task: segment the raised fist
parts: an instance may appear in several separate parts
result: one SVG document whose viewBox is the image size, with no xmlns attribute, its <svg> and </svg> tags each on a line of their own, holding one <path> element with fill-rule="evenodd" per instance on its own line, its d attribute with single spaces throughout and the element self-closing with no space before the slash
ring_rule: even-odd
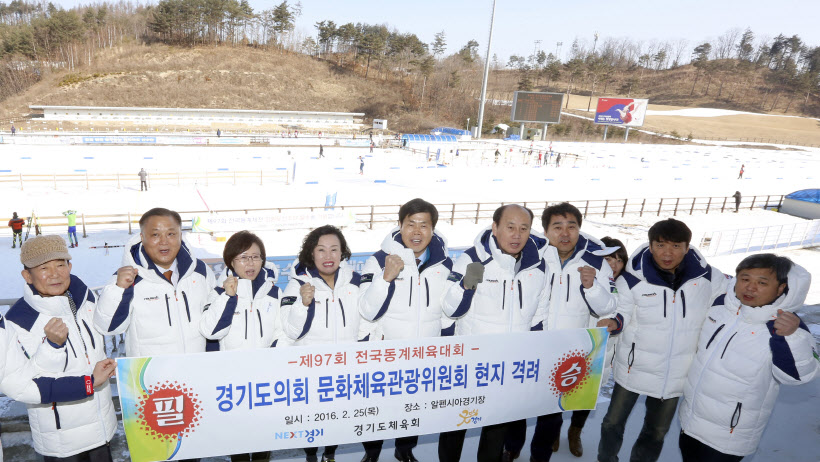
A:
<svg viewBox="0 0 820 462">
<path fill-rule="evenodd" d="M 404 268 L 404 263 L 402 259 L 397 255 L 391 255 L 386 256 L 383 277 L 386 282 L 390 282 L 394 280 L 400 273 Z"/>
<path fill-rule="evenodd" d="M 596 270 L 589 266 L 578 267 L 579 274 L 580 272 L 581 282 L 584 288 L 588 289 L 592 287 L 595 280 Z"/>
<path fill-rule="evenodd" d="M 61 346 L 65 343 L 69 332 L 65 323 L 59 318 L 51 318 L 44 327 L 44 331 L 48 340 L 56 345 Z"/>
<path fill-rule="evenodd" d="M 226 294 L 230 297 L 236 296 L 236 292 L 238 284 L 238 277 L 232 276 L 227 278 L 223 283 L 223 287 L 225 290 Z"/>
<path fill-rule="evenodd" d="M 117 275 L 117 280 L 116 285 L 121 288 L 126 289 L 134 284 L 135 279 L 138 274 L 137 268 L 128 266 L 118 268 Z"/>
<path fill-rule="evenodd" d="M 307 307 L 313 301 L 315 293 L 315 287 L 308 283 L 306 283 L 300 287 L 300 297 L 301 295 L 303 305 Z"/>
</svg>

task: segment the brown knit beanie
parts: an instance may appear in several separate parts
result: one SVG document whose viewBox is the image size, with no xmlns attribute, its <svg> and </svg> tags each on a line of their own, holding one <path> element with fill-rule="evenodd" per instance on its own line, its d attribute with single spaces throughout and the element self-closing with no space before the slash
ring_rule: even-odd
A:
<svg viewBox="0 0 820 462">
<path fill-rule="evenodd" d="M 52 260 L 70 260 L 72 257 L 68 252 L 66 244 L 63 238 L 57 235 L 44 235 L 35 237 L 24 242 L 21 248 L 20 261 L 27 268 L 33 268 L 43 264 Z"/>
</svg>

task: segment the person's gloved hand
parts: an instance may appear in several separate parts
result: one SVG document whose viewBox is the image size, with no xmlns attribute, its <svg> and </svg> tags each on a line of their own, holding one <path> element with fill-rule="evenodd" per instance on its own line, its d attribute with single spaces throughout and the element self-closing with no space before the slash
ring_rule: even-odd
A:
<svg viewBox="0 0 820 462">
<path fill-rule="evenodd" d="M 483 281 L 484 267 L 480 262 L 474 262 L 467 265 L 466 271 L 464 276 L 462 282 L 464 288 L 470 290 L 474 290 L 479 283 Z"/>
</svg>

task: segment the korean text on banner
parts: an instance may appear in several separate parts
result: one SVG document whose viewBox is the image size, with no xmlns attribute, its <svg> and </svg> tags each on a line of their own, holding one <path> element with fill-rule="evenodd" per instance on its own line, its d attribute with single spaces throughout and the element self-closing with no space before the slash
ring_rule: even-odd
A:
<svg viewBox="0 0 820 462">
<path fill-rule="evenodd" d="M 164 356 L 118 359 L 118 383 L 124 427 L 133 462 L 173 460 L 280 449 L 340 444 L 467 429 L 567 410 L 594 408 L 599 390 L 607 337 L 605 329 L 595 328 L 493 335 L 449 337 Z"/>
</svg>

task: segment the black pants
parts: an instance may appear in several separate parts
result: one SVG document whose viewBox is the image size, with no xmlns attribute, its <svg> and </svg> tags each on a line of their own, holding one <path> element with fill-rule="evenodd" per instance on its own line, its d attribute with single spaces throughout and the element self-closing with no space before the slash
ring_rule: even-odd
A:
<svg viewBox="0 0 820 462">
<path fill-rule="evenodd" d="M 96 448 L 68 457 L 61 457 L 43 456 L 44 462 L 113 462 L 109 445 L 105 444 Z"/>
<path fill-rule="evenodd" d="M 147 183 L 145 180 L 141 180 L 140 183 L 141 191 L 146 190 L 148 190 Z"/>
<path fill-rule="evenodd" d="M 230 456 L 232 462 L 242 462 L 257 461 L 268 462 L 270 459 L 270 451 L 263 451 L 265 452 L 260 452 L 245 454 L 236 454 Z"/>
<path fill-rule="evenodd" d="M 449 432 L 444 432 L 439 435 L 438 450 L 439 462 L 459 462 L 461 455 L 466 432 L 466 430 L 456 430 Z"/>
<path fill-rule="evenodd" d="M 396 438 L 395 443 L 396 450 L 401 454 L 404 454 L 416 447 L 418 440 L 418 436 L 406 437 Z M 379 458 L 382 448 L 383 440 L 377 440 L 375 441 L 363 442 L 362 444 L 365 450 L 366 454 L 374 458 Z"/>
<path fill-rule="evenodd" d="M 478 446 L 477 458 L 477 462 L 500 462 L 504 448 L 504 443 L 509 424 L 507 423 L 486 426 L 482 428 Z"/>
<path fill-rule="evenodd" d="M 722 453 L 711 447 L 687 435 L 682 430 L 679 439 L 679 446 L 681 453 L 684 462 L 735 462 L 743 460 L 743 456 L 739 456 Z"/>
<path fill-rule="evenodd" d="M 531 456 L 534 461 L 546 461 L 550 460 L 552 453 L 552 446 L 556 439 L 560 438 L 560 432 L 563 421 L 562 413 L 556 413 L 538 416 L 531 444 Z M 510 423 L 508 429 L 505 440 L 505 449 L 514 455 L 519 454 L 525 443 L 526 433 L 526 420 L 520 420 Z M 574 412 L 585 412 L 589 415 L 589 411 L 574 411 L 573 416 L 573 421 L 575 420 Z M 585 422 L 586 417 L 582 418 Z"/>
<path fill-rule="evenodd" d="M 338 445 L 331 446 L 325 446 L 323 454 L 328 455 L 334 455 Z M 304 448 L 305 454 L 309 456 L 315 456 L 318 451 L 318 447 L 311 447 L 309 448 Z"/>
</svg>

